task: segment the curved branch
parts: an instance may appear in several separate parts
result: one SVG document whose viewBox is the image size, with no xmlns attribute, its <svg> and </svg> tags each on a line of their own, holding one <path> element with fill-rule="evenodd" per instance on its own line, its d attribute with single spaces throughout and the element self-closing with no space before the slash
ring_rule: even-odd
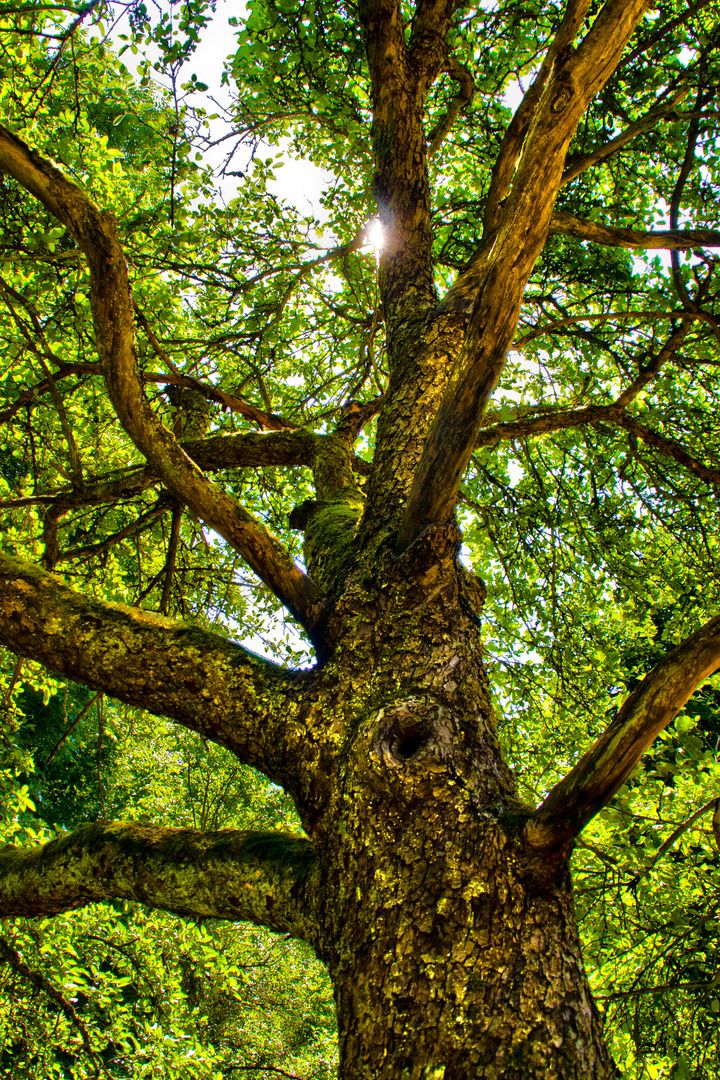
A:
<svg viewBox="0 0 720 1080">
<path fill-rule="evenodd" d="M 177 385 L 198 391 L 207 399 L 256 423 L 260 428 L 273 431 L 296 430 L 300 426 L 274 414 L 268 413 L 220 388 L 172 370 L 172 362 L 162 350 L 159 354 L 170 369 L 167 373 L 142 372 L 143 382 Z M 102 375 L 101 365 L 96 363 L 85 363 L 63 362 L 53 354 L 52 358 L 58 369 L 34 386 L 22 391 L 11 405 L 0 413 L 0 423 L 9 420 L 24 406 L 35 401 L 37 395 L 51 391 L 52 383 L 74 374 L 83 375 Z M 147 327 L 148 337 L 153 332 Z"/>
<path fill-rule="evenodd" d="M 5 128 L 0 127 L 0 168 L 12 176 L 68 228 L 84 254 L 90 268 L 93 315 L 103 373 L 112 404 L 125 430 L 167 487 L 233 547 L 314 637 L 323 612 L 322 599 L 315 584 L 295 565 L 289 553 L 269 531 L 223 491 L 211 483 L 154 414 L 144 393 L 135 350 L 133 306 L 127 268 L 112 215 L 99 211 L 80 188 L 71 183 L 60 171 L 37 155 Z"/>
<path fill-rule="evenodd" d="M 570 236 L 602 245 L 632 249 L 658 250 L 686 250 L 705 247 L 720 247 L 720 230 L 700 229 L 679 229 L 648 231 L 624 227 L 608 226 L 563 212 L 554 212 L 551 219 L 550 232 Z"/>
<path fill-rule="evenodd" d="M 626 700 L 614 721 L 566 777 L 557 784 L 525 825 L 526 840 L 533 848 L 548 851 L 566 847 L 608 802 L 625 781 L 659 733 L 666 728 L 698 687 L 720 667 L 720 616 L 716 616 L 671 653 L 652 670 Z"/>
<path fill-rule="evenodd" d="M 314 847 L 308 839 L 289 833 L 224 830 L 216 832 L 163 828 L 127 822 L 85 824 L 66 836 L 35 848 L 0 847 L 0 913 L 4 916 L 48 916 L 117 897 L 135 901 L 183 915 L 206 918 L 248 921 L 317 944 L 321 936 L 318 924 L 318 872 Z"/>
<path fill-rule="evenodd" d="M 428 143 L 427 158 L 433 157 L 450 131 L 456 118 L 472 99 L 476 88 L 472 75 L 468 69 L 453 59 L 448 62 L 446 70 L 452 79 L 460 84 L 460 89 L 451 101 L 445 114 L 428 137 Z"/>
<path fill-rule="evenodd" d="M 35 566 L 0 553 L 0 642 L 11 650 L 125 702 L 170 718 L 229 749 L 242 761 L 254 766 L 283 784 L 288 727 L 297 711 L 303 677 L 286 670 L 215 634 L 144 611 L 101 602 L 71 591 L 58 578 Z"/>
</svg>

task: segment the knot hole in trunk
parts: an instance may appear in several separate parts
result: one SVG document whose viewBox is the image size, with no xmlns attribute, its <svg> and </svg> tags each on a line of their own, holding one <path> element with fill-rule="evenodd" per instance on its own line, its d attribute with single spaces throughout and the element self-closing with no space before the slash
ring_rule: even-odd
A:
<svg viewBox="0 0 720 1080">
<path fill-rule="evenodd" d="M 411 700 L 383 709 L 378 716 L 375 737 L 376 751 L 388 767 L 396 769 L 401 768 L 421 756 L 423 751 L 431 744 L 438 711 L 437 707 L 429 706 L 422 701 Z"/>
</svg>

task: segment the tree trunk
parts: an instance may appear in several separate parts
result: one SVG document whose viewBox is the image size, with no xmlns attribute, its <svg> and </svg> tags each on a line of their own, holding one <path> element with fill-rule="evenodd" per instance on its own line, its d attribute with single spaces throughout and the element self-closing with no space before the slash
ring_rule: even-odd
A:
<svg viewBox="0 0 720 1080">
<path fill-rule="evenodd" d="M 451 526 L 429 530 L 408 553 L 387 566 L 384 582 L 350 587 L 338 605 L 335 625 L 342 630 L 333 659 L 323 670 L 318 696 L 334 706 L 327 739 L 342 728 L 347 740 L 313 794 L 296 793 L 324 869 L 325 956 L 336 988 L 342 1080 L 365 1078 L 548 1078 L 587 1080 L 617 1075 L 607 1052 L 583 968 L 568 869 L 568 849 L 549 859 L 532 851 L 522 837 L 529 810 L 520 804 L 498 743 L 481 652 L 477 611 L 483 595 L 481 584 L 455 561 L 460 534 Z"/>
<path fill-rule="evenodd" d="M 410 836 L 391 853 L 367 866 L 362 902 L 347 896 L 341 954 L 332 971 L 336 988 L 342 1079 L 374 1078 L 465 1080 L 470 1076 L 491 1080 L 536 1080 L 555 1077 L 565 1080 L 602 1080 L 617 1075 L 602 1040 L 601 1025 L 589 992 L 581 955 L 566 865 L 534 866 L 504 828 L 490 819 L 459 829 L 451 821 L 437 834 L 422 817 Z M 382 886 L 397 873 L 398 883 Z"/>
</svg>

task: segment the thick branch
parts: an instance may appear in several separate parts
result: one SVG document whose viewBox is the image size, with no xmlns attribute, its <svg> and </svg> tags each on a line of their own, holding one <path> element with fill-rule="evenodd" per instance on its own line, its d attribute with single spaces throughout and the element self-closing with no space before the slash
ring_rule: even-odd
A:
<svg viewBox="0 0 720 1080">
<path fill-rule="evenodd" d="M 526 837 L 532 847 L 543 850 L 557 849 L 570 844 L 583 828 L 608 802 L 625 781 L 658 734 L 667 727 L 694 692 L 720 665 L 720 616 L 716 616 L 671 653 L 652 670 L 626 700 L 614 721 L 566 777 L 556 785 L 526 825 Z"/>
<path fill-rule="evenodd" d="M 0 847 L 0 913 L 4 916 L 49 916 L 108 899 L 125 898 L 183 915 L 205 918 L 249 921 L 318 944 L 316 858 L 312 842 L 297 835 L 277 832 L 264 833 L 227 830 L 208 832 L 154 827 L 128 822 L 84 824 L 69 835 L 35 848 Z"/>
<path fill-rule="evenodd" d="M 16 653 L 128 703 L 171 718 L 231 750 L 242 761 L 255 766 L 272 778 L 283 782 L 287 726 L 295 715 L 302 676 L 292 674 L 213 633 L 142 610 L 102 603 L 71 591 L 59 579 L 35 566 L 0 553 L 0 642 Z"/>
<path fill-rule="evenodd" d="M 112 216 L 97 209 L 87 196 L 52 165 L 31 152 L 27 146 L 5 129 L 0 127 L 0 166 L 45 205 L 70 231 L 88 261 L 91 274 L 91 295 L 98 348 L 109 396 L 122 425 L 171 492 L 227 540 L 312 635 L 321 618 L 322 600 L 315 585 L 297 566 L 276 538 L 226 493 L 212 485 L 152 411 L 144 393 L 135 350 L 133 305 L 125 260 Z"/>
<path fill-rule="evenodd" d="M 469 270 L 469 278 L 480 286 L 463 349 L 453 370 L 417 470 L 397 540 L 397 551 L 404 551 L 429 524 L 447 521 L 453 512 L 460 480 L 473 450 L 484 410 L 503 368 L 516 327 L 526 283 L 548 234 L 556 194 L 560 185 L 566 148 L 588 104 L 610 77 L 631 34 L 644 11 L 648 0 L 608 0 L 578 50 L 561 49 L 535 111 L 510 193 L 503 206 L 495 233 L 486 243 L 479 261 L 474 261 Z M 572 10 L 579 20 L 585 13 L 580 4 Z M 467 287 L 460 279 L 460 293 Z"/>
<path fill-rule="evenodd" d="M 548 49 L 540 69 L 517 109 L 505 133 L 493 170 L 486 205 L 484 226 L 486 233 L 491 233 L 500 222 L 500 203 L 507 195 L 523 144 L 536 112 L 543 92 L 551 75 L 556 60 L 562 51 L 571 45 L 581 27 L 590 4 L 588 0 L 576 0 L 569 4 L 558 31 Z"/>
<path fill-rule="evenodd" d="M 417 297 L 418 305 L 433 307 L 436 295 L 433 278 L 431 252 L 432 238 L 429 184 L 426 163 L 426 142 L 422 119 L 423 100 L 433 72 L 441 68 L 445 58 L 443 20 L 449 17 L 451 5 L 444 2 L 421 3 L 416 12 L 412 62 L 406 44 L 401 7 L 397 0 L 369 0 L 360 7 L 372 88 L 373 146 L 375 161 L 374 191 L 384 232 L 384 243 L 380 258 L 379 284 L 391 342 L 396 318 L 403 313 L 397 309 L 407 304 L 408 289 Z"/>
<path fill-rule="evenodd" d="M 563 212 L 555 212 L 552 216 L 550 231 L 603 245 L 631 249 L 645 249 L 684 250 L 707 247 L 720 247 L 720 230 L 700 229 L 696 230 L 680 229 L 649 231 L 623 227 L 608 226 Z"/>
</svg>

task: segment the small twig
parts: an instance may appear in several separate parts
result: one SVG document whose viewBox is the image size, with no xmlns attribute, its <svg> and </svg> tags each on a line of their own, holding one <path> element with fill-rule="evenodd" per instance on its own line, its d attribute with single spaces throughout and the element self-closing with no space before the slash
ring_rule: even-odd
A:
<svg viewBox="0 0 720 1080">
<path fill-rule="evenodd" d="M 288 1072 L 282 1069 L 264 1064 L 250 1065 L 229 1064 L 224 1066 L 227 1069 L 235 1071 L 256 1071 L 271 1072 L 277 1074 L 290 1080 L 308 1080 L 308 1078 L 299 1076 Z"/>
<path fill-rule="evenodd" d="M 60 738 L 46 759 L 45 765 L 48 766 L 62 745 L 76 727 L 88 712 L 97 699 L 102 696 L 102 692 L 98 692 L 92 697 L 62 734 Z"/>
<path fill-rule="evenodd" d="M 608 1001 L 667 990 L 700 989 L 710 989 L 718 985 L 720 981 L 720 971 L 712 980 L 703 982 L 693 983 L 668 983 L 655 986 L 638 988 L 626 991 L 620 991 L 604 995 L 595 995 L 596 1000 Z"/>
<path fill-rule="evenodd" d="M 73 485 L 81 489 L 83 485 L 82 463 L 65 407 L 56 385 L 56 376 L 51 371 L 46 362 L 46 356 L 55 364 L 60 364 L 48 344 L 37 315 L 22 295 L 0 277 L 0 285 L 5 293 L 5 301 L 12 317 L 43 369 L 58 415 L 66 442 L 68 446 Z M 15 310 L 12 301 L 21 305 L 26 312 L 42 346 L 42 352 L 35 344 L 29 331 Z"/>
<path fill-rule="evenodd" d="M 617 866 L 618 861 L 615 857 L 611 856 L 604 852 L 595 845 L 583 840 L 577 840 L 575 844 L 575 848 L 580 848 L 589 851 L 606 864 L 613 867 Z"/>
<path fill-rule="evenodd" d="M 72 560 L 84 560 L 103 553 L 119 542 L 133 535 L 145 525 L 166 513 L 169 503 L 168 495 L 162 495 L 156 504 L 130 524 L 122 529 L 108 536 L 105 540 L 93 545 L 58 552 L 56 562 Z"/>
<path fill-rule="evenodd" d="M 92 1047 L 87 1029 L 70 1002 L 61 994 L 45 976 L 31 969 L 23 960 L 18 952 L 4 937 L 0 937 L 0 957 L 5 960 L 14 971 L 38 990 L 44 993 L 48 997 L 59 1007 L 70 1023 L 80 1034 L 85 1051 L 92 1065 L 95 1077 L 99 1078 L 102 1072 L 108 1077 L 104 1064 Z"/>
<path fill-rule="evenodd" d="M 148 322 L 146 317 L 136 301 L 133 299 L 133 307 L 137 321 L 143 329 L 156 353 L 168 367 L 171 372 L 178 377 L 182 377 L 181 373 L 170 358 L 161 345 L 158 339 Z"/>
<path fill-rule="evenodd" d="M 21 673 L 24 662 L 24 658 L 18 655 L 14 668 L 12 677 L 3 701 L 3 708 L 6 709 L 9 705 L 12 695 Z"/>
<path fill-rule="evenodd" d="M 677 826 L 656 852 L 650 863 L 636 873 L 628 884 L 626 888 L 634 888 L 642 878 L 648 875 L 662 858 L 682 835 L 691 828 L 695 821 L 710 809 L 716 807 L 713 816 L 713 825 L 720 806 L 720 799 L 714 798 L 702 806 L 683 822 Z"/>
</svg>

